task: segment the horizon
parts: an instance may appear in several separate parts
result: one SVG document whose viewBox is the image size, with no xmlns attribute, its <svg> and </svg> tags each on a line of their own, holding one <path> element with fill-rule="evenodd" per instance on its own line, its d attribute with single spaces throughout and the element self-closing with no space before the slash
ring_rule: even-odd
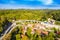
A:
<svg viewBox="0 0 60 40">
<path fill-rule="evenodd" d="M 0 9 L 60 9 L 60 1 L 58 0 L 0 0 Z"/>
</svg>

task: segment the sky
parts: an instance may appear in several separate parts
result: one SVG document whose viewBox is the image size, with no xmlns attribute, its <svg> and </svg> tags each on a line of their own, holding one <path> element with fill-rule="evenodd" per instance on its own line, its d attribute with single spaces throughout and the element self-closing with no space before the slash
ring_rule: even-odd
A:
<svg viewBox="0 0 60 40">
<path fill-rule="evenodd" d="M 60 0 L 0 0 L 0 9 L 60 9 Z"/>
</svg>

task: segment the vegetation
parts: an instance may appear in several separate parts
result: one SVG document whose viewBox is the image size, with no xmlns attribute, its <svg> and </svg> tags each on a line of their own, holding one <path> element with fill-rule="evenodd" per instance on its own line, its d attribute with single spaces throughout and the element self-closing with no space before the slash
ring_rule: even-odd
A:
<svg viewBox="0 0 60 40">
<path fill-rule="evenodd" d="M 31 29 L 32 30 L 30 26 L 29 28 L 28 26 L 27 31 L 24 35 L 23 26 L 18 26 L 18 27 L 14 29 L 14 30 L 11 34 L 12 36 L 9 38 L 12 40 L 59 40 L 56 38 L 60 38 L 60 33 L 57 32 L 60 32 L 60 29 L 59 31 L 54 28 L 51 30 L 55 30 L 47 33 L 49 34 L 40 33 L 40 35 L 37 31 L 37 29 L 34 34 L 31 33 Z M 13 33 L 14 33 L 15 34 L 13 34 Z"/>
<path fill-rule="evenodd" d="M 4 33 L 4 29 L 5 31 L 7 27 L 8 29 L 8 25 L 9 27 L 12 23 L 12 20 L 34 20 L 45 21 L 49 18 L 56 20 L 56 24 L 60 25 L 60 10 L 47 10 L 49 9 L 45 10 L 47 9 L 43 10 L 32 10 L 26 9 L 28 10 L 22 9 L 18 9 L 14 10 L 12 9 L 10 10 L 0 10 L 0 35 L 3 31 Z M 25 37 L 21 38 L 22 33 L 23 34 L 23 31 L 21 31 L 22 26 L 16 34 L 16 30 L 15 32 L 12 32 L 11 36 L 12 36 L 11 40 L 55 40 L 55 38 L 57 38 L 55 34 L 54 36 L 54 32 L 52 33 L 48 33 L 50 34 L 43 37 L 39 36 L 40 34 L 39 35 L 36 33 L 32 35 L 30 32 L 32 31 L 30 29 L 32 28 L 28 28 L 26 35 L 23 35 Z M 57 36 L 60 37 L 59 33 Z M 17 24 L 18 24 L 18 23 L 17 22 Z"/>
</svg>

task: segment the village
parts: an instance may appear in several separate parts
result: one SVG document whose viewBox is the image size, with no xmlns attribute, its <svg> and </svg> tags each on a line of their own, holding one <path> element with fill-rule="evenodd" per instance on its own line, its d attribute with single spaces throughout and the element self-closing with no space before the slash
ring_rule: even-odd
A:
<svg viewBox="0 0 60 40">
<path fill-rule="evenodd" d="M 55 20 L 49 18 L 47 23 L 46 21 L 44 22 L 42 22 L 38 23 L 40 22 L 31 23 L 25 24 L 27 23 L 21 25 L 23 26 L 20 27 L 23 27 L 19 29 L 22 31 L 21 37 L 23 38 L 24 35 L 26 35 L 27 31 L 30 30 L 30 32 L 28 32 L 34 35 L 36 33 L 39 35 L 44 36 L 45 35 L 49 35 L 50 32 L 55 32 L 53 33 L 59 35 L 60 33 L 60 31 L 57 30 L 60 30 L 60 26 L 58 25 L 53 24 L 55 23 Z"/>
<path fill-rule="evenodd" d="M 0 39 L 2 40 L 8 34 L 11 33 L 14 29 L 18 28 L 16 32 L 19 33 L 20 36 L 21 38 L 24 38 L 24 37 L 29 37 L 29 35 L 34 35 L 37 34 L 38 37 L 40 35 L 41 37 L 49 36 L 51 34 L 53 38 L 53 35 L 56 35 L 54 37 L 57 37 L 56 39 L 60 40 L 60 38 L 57 37 L 58 35 L 60 35 L 60 25 L 57 25 L 55 24 L 55 20 L 49 18 L 48 21 L 44 21 L 43 23 L 42 21 L 36 21 L 36 20 L 18 20 L 18 21 L 12 20 L 12 22 L 13 24 L 6 31 Z M 20 31 L 18 32 L 18 31 Z M 52 33 L 52 34 L 51 33 Z M 31 36 L 30 37 L 31 37 Z M 55 40 L 55 39 L 54 40 Z"/>
</svg>

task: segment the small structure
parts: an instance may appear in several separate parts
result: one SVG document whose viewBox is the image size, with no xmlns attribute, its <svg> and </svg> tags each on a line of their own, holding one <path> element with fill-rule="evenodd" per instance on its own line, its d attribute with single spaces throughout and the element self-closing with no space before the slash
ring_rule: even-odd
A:
<svg viewBox="0 0 60 40">
<path fill-rule="evenodd" d="M 16 22 L 14 21 L 16 20 L 12 20 L 12 23 Z"/>
<path fill-rule="evenodd" d="M 55 20 L 49 18 L 48 21 L 50 24 L 54 24 L 55 22 Z"/>
</svg>

